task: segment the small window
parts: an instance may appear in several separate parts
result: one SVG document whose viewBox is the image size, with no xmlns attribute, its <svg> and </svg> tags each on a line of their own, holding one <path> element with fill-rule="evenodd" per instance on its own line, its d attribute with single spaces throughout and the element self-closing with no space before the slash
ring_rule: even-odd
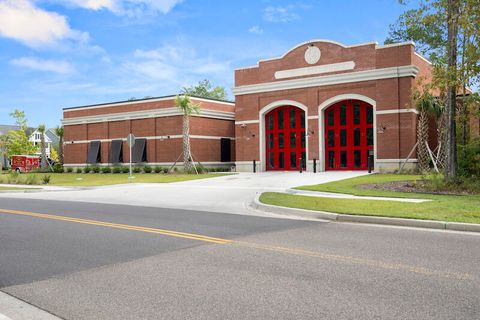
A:
<svg viewBox="0 0 480 320">
<path fill-rule="evenodd" d="M 356 128 L 353 130 L 354 136 L 354 146 L 360 146 L 360 128 Z"/>
<path fill-rule="evenodd" d="M 359 150 L 355 150 L 354 153 L 354 164 L 355 168 L 360 168 L 361 166 L 361 151 Z"/>
<path fill-rule="evenodd" d="M 274 124 L 274 118 L 273 114 L 272 114 L 268 116 L 268 128 L 269 130 L 273 130 Z"/>
<path fill-rule="evenodd" d="M 354 124 L 360 124 L 361 117 L 360 113 L 361 107 L 360 109 L 360 104 L 354 104 L 353 112 L 354 114 L 353 119 L 354 117 Z"/>
<path fill-rule="evenodd" d="M 296 110 L 294 109 L 290 109 L 290 128 L 295 128 L 296 126 Z"/>
<path fill-rule="evenodd" d="M 330 113 L 329 111 L 327 115 L 328 121 L 328 126 L 333 126 L 334 124 L 334 111 L 330 111 Z"/>
<path fill-rule="evenodd" d="M 269 152 L 268 156 L 269 162 L 268 160 L 269 164 L 269 168 L 272 169 L 274 168 L 274 154 L 273 152 Z"/>
<path fill-rule="evenodd" d="M 279 133 L 278 136 L 278 148 L 284 148 L 284 133 Z"/>
<path fill-rule="evenodd" d="M 284 152 L 279 152 L 279 168 L 284 168 Z"/>
<path fill-rule="evenodd" d="M 297 162 L 296 157 L 296 152 L 291 152 L 290 155 L 290 166 L 291 168 L 295 168 L 297 167 L 296 162 Z"/>
<path fill-rule="evenodd" d="M 372 146 L 374 144 L 373 129 L 374 128 L 367 128 L 366 134 L 367 136 L 367 144 L 368 146 Z"/>
<path fill-rule="evenodd" d="M 329 130 L 328 133 L 328 146 L 330 147 L 334 147 L 335 145 L 335 137 L 334 130 Z"/>
<path fill-rule="evenodd" d="M 341 168 L 346 168 L 347 166 L 347 152 L 345 151 L 341 151 L 340 156 L 340 162 Z"/>
<path fill-rule="evenodd" d="M 343 129 L 341 130 L 340 131 L 340 145 L 342 146 L 346 146 L 347 144 L 347 140 L 346 131 L 347 130 Z"/>
<path fill-rule="evenodd" d="M 278 113 L 278 129 L 283 129 L 284 127 L 284 114 L 283 110 L 279 110 Z"/>
<path fill-rule="evenodd" d="M 367 114 L 367 123 L 369 124 L 373 124 L 373 109 L 371 107 L 367 107 L 366 116 Z"/>
<path fill-rule="evenodd" d="M 340 108 L 340 125 L 346 125 L 347 120 L 346 113 L 346 105 L 341 105 Z"/>
<path fill-rule="evenodd" d="M 305 132 L 301 132 L 301 148 L 305 148 L 306 146 L 306 141 Z"/>
<path fill-rule="evenodd" d="M 335 168 L 335 152 L 333 151 L 329 151 L 328 154 L 328 164 L 329 168 Z"/>
<path fill-rule="evenodd" d="M 305 112 L 301 112 L 301 127 L 302 129 L 305 128 Z"/>
<path fill-rule="evenodd" d="M 294 132 L 290 132 L 290 148 L 296 148 L 296 133 Z"/>
<path fill-rule="evenodd" d="M 271 133 L 269 135 L 269 140 L 268 145 L 270 149 L 274 148 L 274 135 L 275 134 Z"/>
</svg>

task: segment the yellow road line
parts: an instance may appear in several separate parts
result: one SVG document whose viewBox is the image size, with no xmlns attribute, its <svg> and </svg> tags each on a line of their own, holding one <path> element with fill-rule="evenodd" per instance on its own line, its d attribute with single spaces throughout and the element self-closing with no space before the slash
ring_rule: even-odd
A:
<svg viewBox="0 0 480 320">
<path fill-rule="evenodd" d="M 46 219 L 72 222 L 84 224 L 108 227 L 127 230 L 158 234 L 195 240 L 214 243 L 223 244 L 231 243 L 233 241 L 225 239 L 206 236 L 195 234 L 174 231 L 168 230 L 144 227 L 113 223 L 101 221 L 77 218 L 55 215 L 22 211 L 14 210 L 0 209 L 0 212 L 10 214 L 29 216 Z"/>
<path fill-rule="evenodd" d="M 161 229 L 121 224 L 63 216 L 23 211 L 6 209 L 0 209 L 0 213 L 18 215 L 29 216 L 38 218 L 78 223 L 99 226 L 164 235 L 218 244 L 234 244 L 238 246 L 302 256 L 313 257 L 346 264 L 361 265 L 390 270 L 400 270 L 430 276 L 436 276 L 444 278 L 453 278 L 459 280 L 476 280 L 476 277 L 467 273 L 462 273 L 442 271 L 421 267 L 399 264 L 389 263 L 375 260 L 365 259 L 348 256 L 330 254 L 314 251 L 253 243 L 250 242 L 238 241 L 201 235 Z"/>
</svg>

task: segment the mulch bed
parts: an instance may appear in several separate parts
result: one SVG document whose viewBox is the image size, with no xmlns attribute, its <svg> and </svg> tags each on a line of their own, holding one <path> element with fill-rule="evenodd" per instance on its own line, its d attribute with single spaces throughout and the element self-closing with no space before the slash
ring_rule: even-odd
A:
<svg viewBox="0 0 480 320">
<path fill-rule="evenodd" d="M 400 192 L 411 193 L 429 194 L 438 195 L 470 195 L 471 193 L 459 191 L 443 190 L 431 190 L 425 181 L 421 180 L 417 180 L 416 182 L 408 181 L 399 181 L 377 184 L 364 184 L 356 186 L 361 189 L 365 189 L 380 190 Z"/>
</svg>

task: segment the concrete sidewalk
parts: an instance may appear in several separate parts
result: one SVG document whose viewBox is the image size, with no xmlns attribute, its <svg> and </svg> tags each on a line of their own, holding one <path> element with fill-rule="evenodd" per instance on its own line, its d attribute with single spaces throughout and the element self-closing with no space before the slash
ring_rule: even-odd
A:
<svg viewBox="0 0 480 320">
<path fill-rule="evenodd" d="M 34 199 L 87 202 L 144 206 L 195 210 L 200 211 L 219 212 L 241 214 L 263 215 L 251 209 L 250 205 L 258 193 L 270 191 L 283 192 L 297 186 L 318 184 L 341 180 L 368 174 L 367 172 L 331 172 L 314 173 L 306 172 L 277 172 L 251 173 L 241 173 L 214 178 L 163 184 L 134 184 L 97 187 L 89 190 L 77 190 L 67 191 L 61 190 L 48 192 L 0 194 L 0 198 L 3 197 L 25 199 Z"/>
</svg>

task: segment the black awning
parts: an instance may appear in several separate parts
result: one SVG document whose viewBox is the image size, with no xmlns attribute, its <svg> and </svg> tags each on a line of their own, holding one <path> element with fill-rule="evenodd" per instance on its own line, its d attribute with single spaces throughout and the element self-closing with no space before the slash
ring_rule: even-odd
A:
<svg viewBox="0 0 480 320">
<path fill-rule="evenodd" d="M 132 162 L 136 163 L 143 162 L 147 162 L 146 141 L 145 137 L 141 139 L 135 139 L 135 143 L 133 147 L 132 154 Z"/>
<path fill-rule="evenodd" d="M 101 161 L 101 155 L 100 151 L 101 147 L 101 142 L 99 141 L 91 141 L 89 145 L 87 160 L 87 163 L 92 163 L 90 164 L 96 163 L 100 163 Z"/>
<path fill-rule="evenodd" d="M 231 139 L 227 138 L 222 138 L 220 139 L 221 149 L 221 162 L 230 162 L 231 160 Z"/>
<path fill-rule="evenodd" d="M 123 141 L 121 140 L 112 140 L 111 144 L 110 157 L 110 163 L 122 163 L 123 161 Z"/>
</svg>

